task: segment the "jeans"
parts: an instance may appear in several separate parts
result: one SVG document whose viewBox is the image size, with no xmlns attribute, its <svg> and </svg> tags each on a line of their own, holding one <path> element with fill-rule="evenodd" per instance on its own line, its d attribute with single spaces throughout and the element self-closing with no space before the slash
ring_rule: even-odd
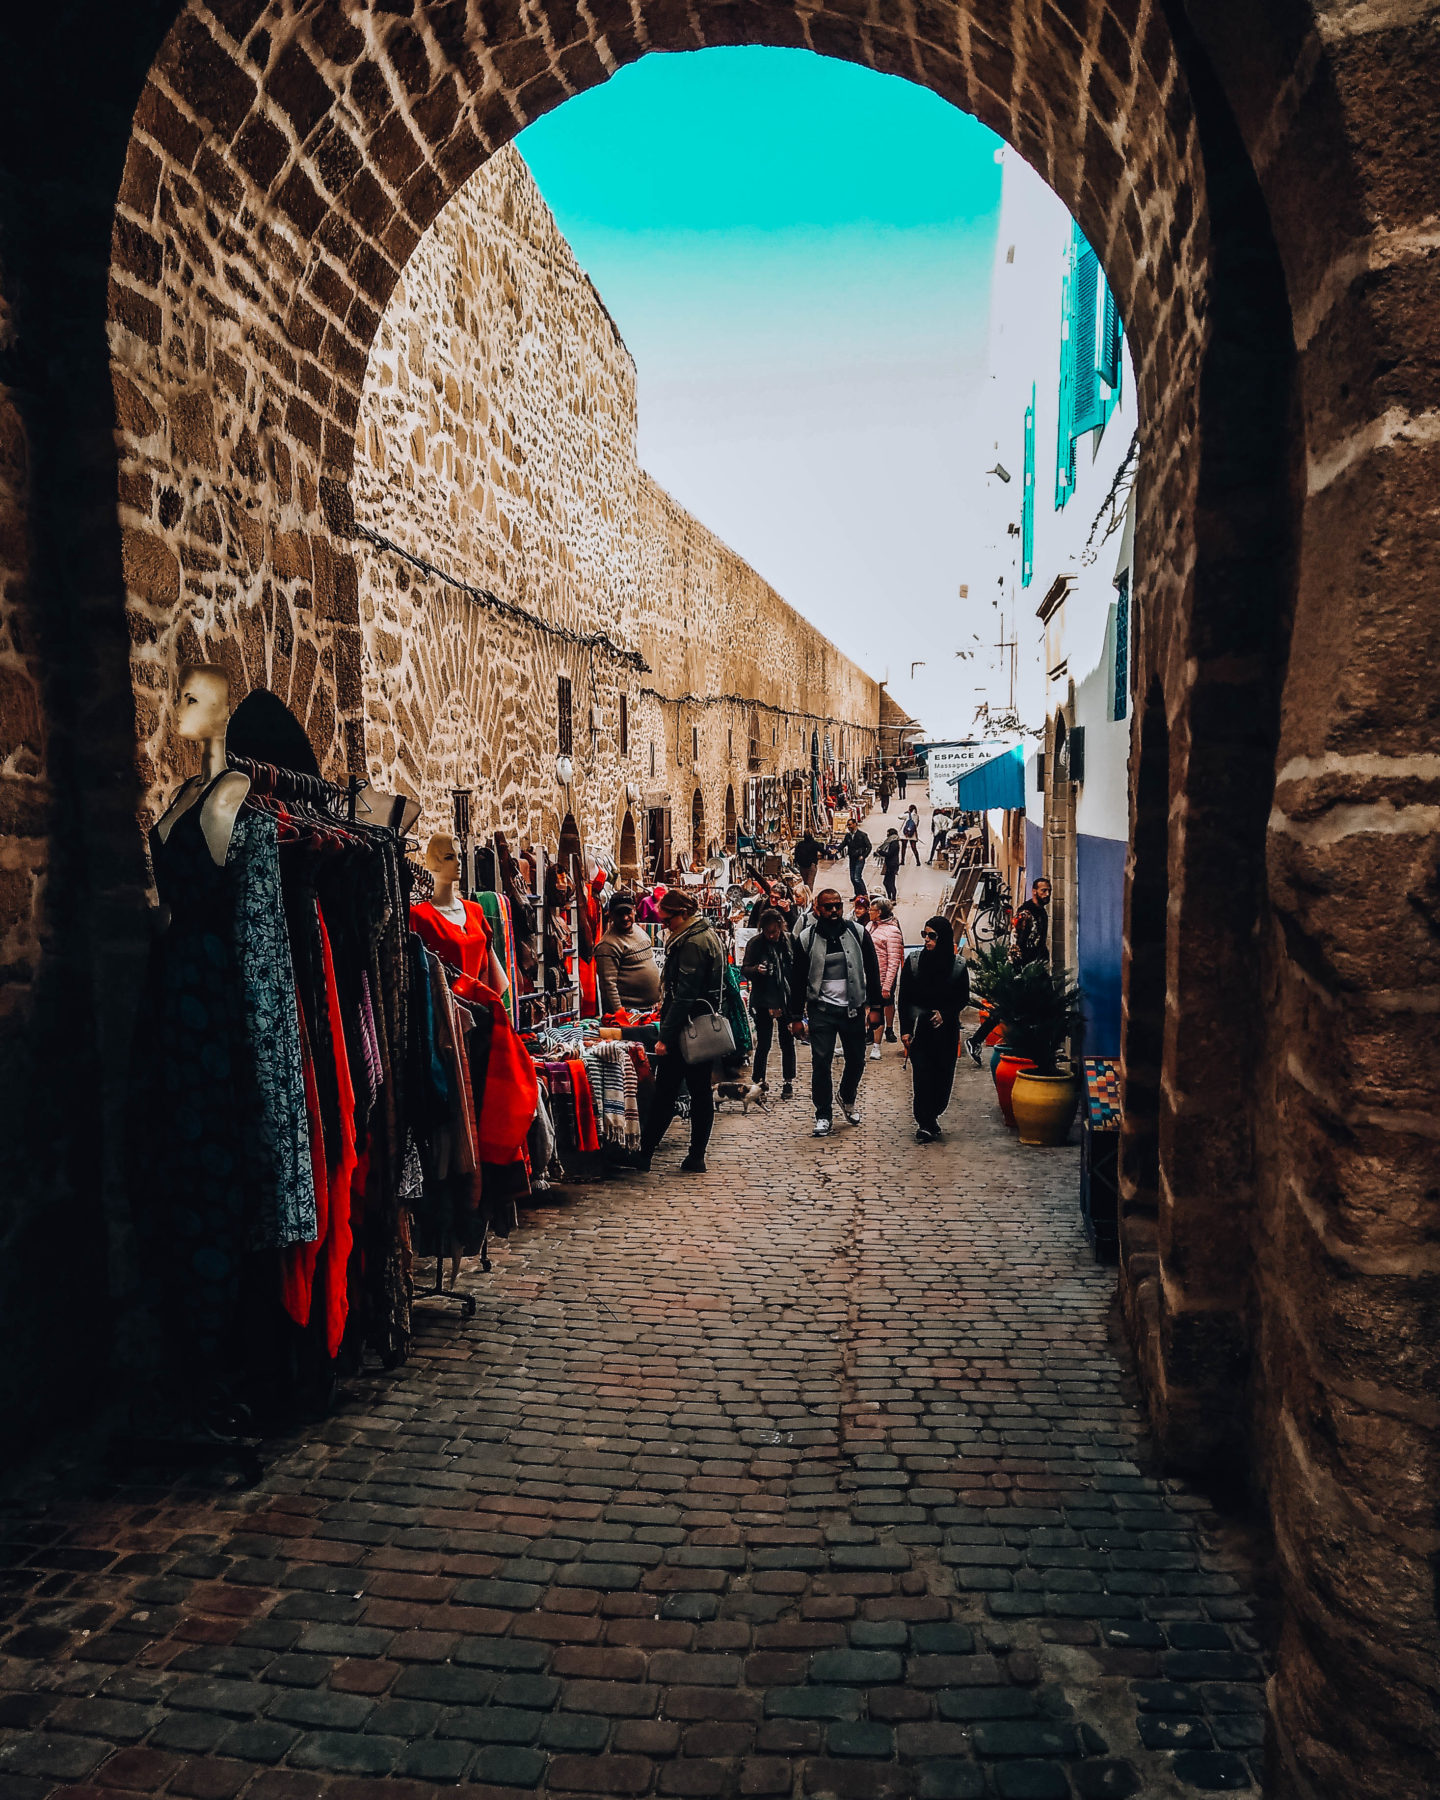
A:
<svg viewBox="0 0 1440 1800">
<path fill-rule="evenodd" d="M 763 1083 L 777 1022 L 768 1011 L 753 1014 L 755 1043 L 752 1065 L 752 1079 Z M 783 1018 L 779 1022 L 779 1044 L 783 1078 L 788 1082 L 795 1078 L 797 1061 L 795 1040 Z"/>
<path fill-rule="evenodd" d="M 849 874 L 854 894 L 859 895 L 867 892 L 864 876 L 864 855 L 849 857 Z"/>
<path fill-rule="evenodd" d="M 851 1015 L 822 1001 L 811 1001 L 807 1009 L 812 1060 L 812 1097 L 817 1118 L 831 1118 L 833 1109 L 832 1064 L 837 1037 L 845 1053 L 839 1095 L 843 1110 L 854 1105 L 865 1066 L 867 1037 L 866 1012 L 862 1009 Z"/>
<path fill-rule="evenodd" d="M 948 833 L 940 832 L 933 836 L 928 860 L 932 865 L 938 853 L 944 850 Z"/>
<path fill-rule="evenodd" d="M 689 1065 L 676 1050 L 667 1047 L 666 1055 L 654 1059 L 655 1084 L 650 1111 L 641 1145 L 641 1155 L 651 1155 L 662 1140 L 674 1116 L 677 1099 L 682 1085 L 689 1090 L 691 1102 L 690 1125 L 690 1156 L 702 1158 L 710 1138 L 714 1117 L 714 1102 L 712 1086 L 712 1064 L 708 1061 Z"/>
</svg>

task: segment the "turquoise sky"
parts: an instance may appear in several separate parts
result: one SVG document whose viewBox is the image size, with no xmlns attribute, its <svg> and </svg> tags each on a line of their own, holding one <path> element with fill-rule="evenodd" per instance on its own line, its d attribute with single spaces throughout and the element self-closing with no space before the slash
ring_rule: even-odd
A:
<svg viewBox="0 0 1440 1800">
<path fill-rule="evenodd" d="M 516 141 L 567 238 L 610 310 L 638 366 L 641 462 L 665 487 L 743 555 L 794 604 L 875 674 L 898 676 L 934 642 L 935 693 L 910 696 L 941 729 L 948 646 L 969 521 L 962 485 L 964 425 L 983 366 L 1001 171 L 993 156 L 999 140 L 978 122 L 916 85 L 806 52 L 747 48 L 648 57 L 530 126 Z"/>
</svg>

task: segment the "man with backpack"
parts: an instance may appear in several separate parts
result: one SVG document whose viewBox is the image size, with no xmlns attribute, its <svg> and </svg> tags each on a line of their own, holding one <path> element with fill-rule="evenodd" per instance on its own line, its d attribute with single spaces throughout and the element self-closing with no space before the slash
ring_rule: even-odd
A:
<svg viewBox="0 0 1440 1800">
<path fill-rule="evenodd" d="M 812 1095 L 815 1111 L 814 1136 L 831 1135 L 833 1101 L 832 1066 L 837 1038 L 845 1054 L 839 1094 L 842 1112 L 851 1125 L 859 1125 L 858 1090 L 864 1071 L 868 1036 L 883 1020 L 881 976 L 874 945 L 868 933 L 844 914 L 844 900 L 833 887 L 816 895 L 816 917 L 795 930 L 793 975 L 790 985 L 791 1031 L 800 1037 L 808 1026 L 812 1060 Z"/>
<path fill-rule="evenodd" d="M 848 860 L 849 874 L 855 896 L 867 893 L 863 872 L 864 859 L 872 852 L 872 841 L 858 822 L 851 825 L 839 847 L 840 854 Z"/>
</svg>

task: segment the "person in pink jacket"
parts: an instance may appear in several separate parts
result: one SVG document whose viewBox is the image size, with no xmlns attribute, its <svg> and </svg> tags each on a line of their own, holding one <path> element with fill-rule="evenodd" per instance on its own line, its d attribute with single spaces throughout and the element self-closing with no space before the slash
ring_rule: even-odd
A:
<svg viewBox="0 0 1440 1800">
<path fill-rule="evenodd" d="M 880 969 L 884 1011 L 883 1040 L 893 1043 L 897 1041 L 894 1027 L 896 990 L 905 955 L 902 930 L 894 917 L 892 904 L 888 899 L 876 898 L 870 901 L 868 930 L 873 940 Z M 877 1025 L 872 1034 L 872 1042 L 869 1054 L 870 1060 L 881 1060 L 881 1026 Z"/>
</svg>

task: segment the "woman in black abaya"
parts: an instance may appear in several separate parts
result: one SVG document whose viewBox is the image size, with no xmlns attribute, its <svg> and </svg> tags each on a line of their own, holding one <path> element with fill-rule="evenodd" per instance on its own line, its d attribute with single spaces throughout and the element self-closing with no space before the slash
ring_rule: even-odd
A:
<svg viewBox="0 0 1440 1800">
<path fill-rule="evenodd" d="M 939 1120 L 950 1100 L 958 1052 L 961 1013 L 969 1001 L 968 966 L 956 952 L 952 926 L 938 915 L 927 920 L 922 933 L 922 948 L 908 954 L 901 968 L 898 997 L 901 1032 L 911 1066 L 917 1142 L 928 1143 L 940 1138 Z"/>
</svg>

